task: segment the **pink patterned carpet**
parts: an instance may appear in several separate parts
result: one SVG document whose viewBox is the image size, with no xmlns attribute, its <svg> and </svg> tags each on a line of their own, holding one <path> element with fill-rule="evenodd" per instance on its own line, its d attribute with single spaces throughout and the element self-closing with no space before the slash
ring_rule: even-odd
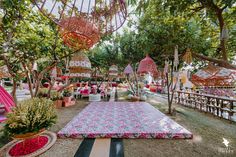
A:
<svg viewBox="0 0 236 157">
<path fill-rule="evenodd" d="M 144 102 L 94 102 L 89 105 L 81 112 L 70 121 L 63 129 L 58 132 L 58 137 L 65 138 L 67 137 L 72 138 L 130 138 L 158 138 L 162 139 L 166 138 L 183 139 L 187 139 L 193 137 L 192 133 L 187 130 L 149 104 Z"/>
</svg>

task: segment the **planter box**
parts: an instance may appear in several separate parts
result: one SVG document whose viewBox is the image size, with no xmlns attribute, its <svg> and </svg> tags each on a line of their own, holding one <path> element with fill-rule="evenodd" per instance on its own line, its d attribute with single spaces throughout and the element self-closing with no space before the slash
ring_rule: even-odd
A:
<svg viewBox="0 0 236 157">
<path fill-rule="evenodd" d="M 64 101 L 60 100 L 56 100 L 55 102 L 54 100 L 54 106 L 57 108 L 61 108 L 62 106 L 62 102 Z"/>
<path fill-rule="evenodd" d="M 89 101 L 92 102 L 97 102 L 101 101 L 101 94 L 89 94 Z"/>
</svg>

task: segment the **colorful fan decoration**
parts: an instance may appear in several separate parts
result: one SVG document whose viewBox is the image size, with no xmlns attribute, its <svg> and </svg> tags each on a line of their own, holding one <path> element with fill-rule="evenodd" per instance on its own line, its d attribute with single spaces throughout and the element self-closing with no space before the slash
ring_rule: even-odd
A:
<svg viewBox="0 0 236 157">
<path fill-rule="evenodd" d="M 83 17 L 90 21 L 90 23 L 94 24 L 98 27 L 101 34 L 106 34 L 111 33 L 115 31 L 121 27 L 124 23 L 126 19 L 127 15 L 127 11 L 125 1 L 123 0 L 39 0 L 33 0 L 34 3 L 43 14 L 52 20 L 57 24 L 60 25 L 60 21 L 64 19 L 67 19 L 73 17 Z"/>
<path fill-rule="evenodd" d="M 184 62 L 188 64 L 191 64 L 192 62 L 192 53 L 190 49 L 188 48 L 187 48 L 185 53 L 183 57 Z"/>
<path fill-rule="evenodd" d="M 75 54 L 72 58 L 69 63 L 69 72 L 70 70 L 69 76 L 72 77 L 81 77 L 90 78 L 91 76 L 91 63 L 88 57 L 83 53 L 79 53 Z"/>
</svg>

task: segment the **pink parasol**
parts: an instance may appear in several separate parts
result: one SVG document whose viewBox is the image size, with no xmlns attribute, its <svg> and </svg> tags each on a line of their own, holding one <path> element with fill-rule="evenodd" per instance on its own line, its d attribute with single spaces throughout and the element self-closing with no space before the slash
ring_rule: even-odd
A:
<svg viewBox="0 0 236 157">
<path fill-rule="evenodd" d="M 129 63 L 124 70 L 124 74 L 128 74 L 127 75 L 135 73 L 134 72 L 132 67 Z"/>
<path fill-rule="evenodd" d="M 157 66 L 153 60 L 152 58 L 151 58 L 147 55 L 144 59 L 140 61 L 138 68 L 137 73 L 142 75 L 143 74 L 151 73 L 153 76 L 157 76 L 158 74 Z"/>
</svg>

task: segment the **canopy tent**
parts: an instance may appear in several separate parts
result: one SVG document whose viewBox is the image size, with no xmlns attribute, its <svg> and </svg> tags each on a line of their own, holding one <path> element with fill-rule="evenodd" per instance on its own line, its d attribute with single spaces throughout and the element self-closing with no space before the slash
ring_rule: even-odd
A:
<svg viewBox="0 0 236 157">
<path fill-rule="evenodd" d="M 69 63 L 69 72 L 70 70 L 69 76 L 72 77 L 81 77 L 90 78 L 91 76 L 91 63 L 89 59 L 86 55 L 82 53 L 77 53 L 79 54 L 75 54 L 72 58 Z"/>
<path fill-rule="evenodd" d="M 196 85 L 199 86 L 216 87 L 226 87 L 233 86 L 235 82 L 236 78 L 236 71 L 235 71 L 221 67 L 209 64 L 209 65 L 196 72 L 196 73 L 192 75 L 191 81 Z"/>
<path fill-rule="evenodd" d="M 156 76 L 154 77 L 158 76 L 158 72 L 156 63 L 154 62 L 152 58 L 151 58 L 147 55 L 145 58 L 140 61 L 138 68 L 137 73 L 142 75 L 145 74 L 150 73 L 154 76 Z"/>
<path fill-rule="evenodd" d="M 64 44 L 68 46 L 77 50 L 85 49 L 89 49 L 90 48 L 97 43 L 100 39 L 100 34 L 99 30 L 96 25 L 95 25 L 88 20 L 83 17 L 70 17 L 60 21 L 60 32 L 64 42 Z"/>
<path fill-rule="evenodd" d="M 68 18 L 75 16 L 79 17 L 83 17 L 85 18 L 98 27 L 101 34 L 106 34 L 111 33 L 115 31 L 121 27 L 124 23 L 126 19 L 127 15 L 127 11 L 125 1 L 123 0 L 108 0 L 104 1 L 92 0 L 72 0 L 68 1 L 62 0 L 45 0 L 41 1 L 35 0 L 33 1 L 41 12 L 46 16 L 52 20 L 57 24 L 60 25 L 60 21 L 63 19 Z"/>
</svg>

